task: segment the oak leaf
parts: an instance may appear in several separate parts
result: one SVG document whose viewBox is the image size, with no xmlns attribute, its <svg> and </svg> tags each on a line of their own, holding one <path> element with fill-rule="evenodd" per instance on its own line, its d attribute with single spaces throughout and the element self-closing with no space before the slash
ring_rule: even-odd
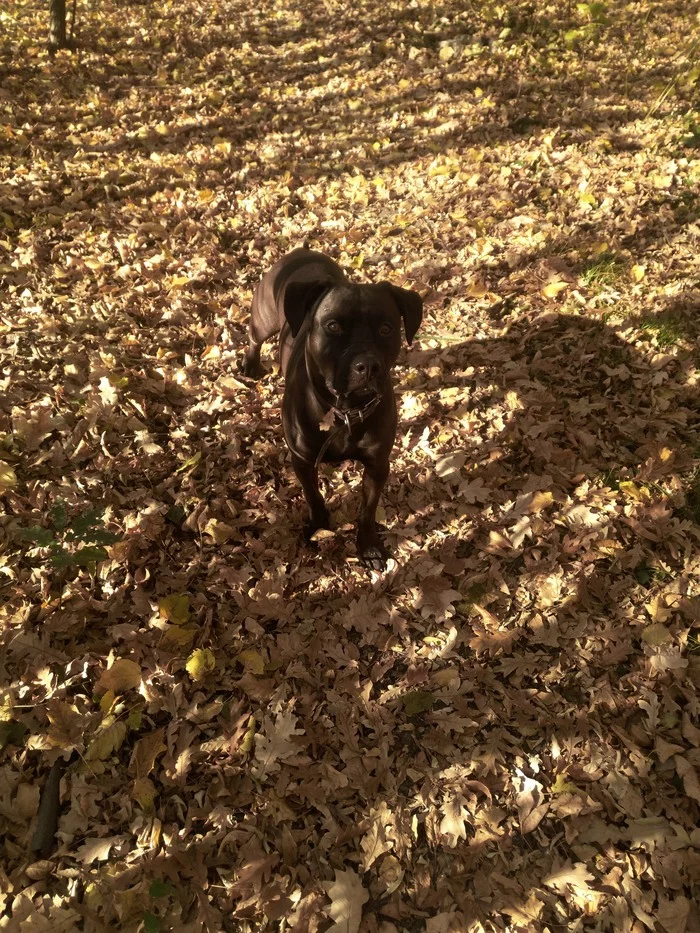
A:
<svg viewBox="0 0 700 933">
<path fill-rule="evenodd" d="M 369 898 L 369 896 L 356 872 L 351 868 L 344 871 L 335 870 L 335 882 L 324 882 L 324 887 L 331 901 L 331 906 L 326 910 L 333 923 L 330 929 L 340 933 L 358 933 L 362 917 L 362 908 Z"/>
</svg>

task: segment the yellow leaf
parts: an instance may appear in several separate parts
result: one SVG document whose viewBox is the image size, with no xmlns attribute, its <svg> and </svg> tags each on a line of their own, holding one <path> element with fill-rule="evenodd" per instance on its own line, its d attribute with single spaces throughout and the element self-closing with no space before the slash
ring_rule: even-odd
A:
<svg viewBox="0 0 700 933">
<path fill-rule="evenodd" d="M 101 698 L 99 703 L 101 711 L 106 715 L 111 711 L 116 699 L 116 694 L 114 690 L 108 689 Z"/>
<path fill-rule="evenodd" d="M 187 275 L 181 275 L 177 276 L 173 276 L 170 280 L 170 289 L 176 289 L 181 288 L 186 285 L 190 283 L 190 277 Z"/>
<path fill-rule="evenodd" d="M 198 193 L 198 198 L 201 203 L 208 203 L 214 198 L 215 194 L 214 190 L 208 189 L 201 189 Z"/>
<path fill-rule="evenodd" d="M 182 649 L 189 648 L 193 642 L 198 630 L 194 626 L 188 626 L 170 625 L 165 628 L 163 636 L 164 642 L 173 649 L 177 648 Z"/>
<path fill-rule="evenodd" d="M 159 600 L 159 610 L 160 616 L 176 625 L 183 625 L 188 621 L 189 615 L 189 594 L 173 594 Z"/>
<path fill-rule="evenodd" d="M 594 243 L 591 249 L 592 255 L 601 255 L 609 251 L 609 244 L 605 241 L 599 241 Z"/>
<path fill-rule="evenodd" d="M 245 669 L 256 675 L 263 675 L 265 665 L 264 660 L 260 653 L 251 649 L 240 652 L 237 659 L 242 663 Z"/>
<path fill-rule="evenodd" d="M 169 135 L 170 131 L 169 127 L 163 122 L 161 122 L 155 126 L 155 132 L 160 135 L 165 136 Z"/>
<path fill-rule="evenodd" d="M 187 471 L 193 468 L 198 465 L 202 457 L 202 451 L 197 451 L 193 456 L 189 458 L 175 470 L 175 474 Z"/>
<path fill-rule="evenodd" d="M 644 277 L 646 272 L 646 267 L 643 265 L 636 264 L 631 267 L 631 272 L 633 279 L 637 282 L 641 281 Z"/>
<path fill-rule="evenodd" d="M 137 778 L 134 783 L 132 793 L 133 799 L 141 806 L 143 810 L 148 811 L 152 810 L 157 792 L 155 786 L 151 780 L 147 778 Z"/>
<path fill-rule="evenodd" d="M 667 627 L 659 622 L 655 622 L 645 627 L 642 633 L 642 640 L 647 644 L 651 646 L 659 646 L 673 639 L 672 634 Z"/>
<path fill-rule="evenodd" d="M 10 465 L 3 461 L 0 461 L 0 494 L 1 494 L 14 487 L 17 483 L 17 477 L 14 469 Z"/>
<path fill-rule="evenodd" d="M 215 519 L 210 519 L 205 528 L 204 532 L 212 537 L 216 544 L 220 545 L 225 543 L 236 534 L 237 529 L 233 526 Z"/>
<path fill-rule="evenodd" d="M 447 61 L 451 59 L 456 55 L 455 50 L 452 46 L 448 45 L 443 45 L 439 51 L 439 59 L 442 61 Z"/>
<path fill-rule="evenodd" d="M 214 654 L 208 649 L 196 649 L 190 656 L 186 664 L 186 669 L 194 681 L 198 681 L 202 680 L 210 673 L 214 671 L 216 664 Z"/>
<path fill-rule="evenodd" d="M 568 283 L 561 281 L 552 281 L 543 287 L 542 294 L 546 297 L 550 299 L 556 298 L 560 292 L 568 287 Z"/>
<path fill-rule="evenodd" d="M 631 481 L 620 481 L 619 486 L 620 490 L 634 500 L 640 502 L 648 502 L 652 500 L 652 496 L 648 488 L 643 486 L 637 486 L 637 484 Z"/>
<path fill-rule="evenodd" d="M 252 714 L 249 719 L 247 729 L 240 746 L 240 750 L 242 754 L 249 754 L 253 749 L 255 744 L 256 724 L 256 720 Z"/>
<path fill-rule="evenodd" d="M 103 730 L 92 740 L 87 749 L 84 756 L 86 761 L 103 761 L 110 757 L 122 745 L 127 733 L 127 724 L 120 720 L 113 723 Z"/>
<path fill-rule="evenodd" d="M 532 500 L 527 510 L 530 514 L 536 514 L 551 505 L 553 501 L 553 495 L 551 491 L 536 491 L 533 495 Z"/>
<path fill-rule="evenodd" d="M 664 594 L 659 593 L 648 600 L 643 606 L 649 615 L 653 623 L 664 623 L 671 617 L 673 610 L 666 606 Z M 662 637 L 659 629 L 654 633 L 648 637 L 655 638 Z"/>
<path fill-rule="evenodd" d="M 485 296 L 488 290 L 483 282 L 479 278 L 474 278 L 467 287 L 467 295 L 474 298 L 481 298 Z"/>
<path fill-rule="evenodd" d="M 593 195 L 588 192 L 584 192 L 578 196 L 581 203 L 595 207 L 597 203 L 596 199 Z"/>
<path fill-rule="evenodd" d="M 116 659 L 110 668 L 102 672 L 95 686 L 95 693 L 100 694 L 110 690 L 117 694 L 121 694 L 131 689 L 137 688 L 141 682 L 141 669 L 137 663 L 128 659 Z"/>
<path fill-rule="evenodd" d="M 129 712 L 126 721 L 129 730 L 137 731 L 141 728 L 143 715 L 140 709 L 134 707 Z"/>
<path fill-rule="evenodd" d="M 573 783 L 566 780 L 567 776 L 565 772 L 560 772 L 557 776 L 555 782 L 550 787 L 550 793 L 554 794 L 569 793 L 580 793 L 579 788 Z"/>
</svg>

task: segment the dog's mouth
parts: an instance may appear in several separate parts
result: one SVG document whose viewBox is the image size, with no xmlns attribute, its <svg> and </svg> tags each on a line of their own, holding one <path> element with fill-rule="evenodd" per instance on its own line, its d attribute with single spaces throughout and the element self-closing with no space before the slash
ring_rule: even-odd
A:
<svg viewBox="0 0 700 933">
<path fill-rule="evenodd" d="M 336 384 L 330 387 L 332 392 L 337 396 L 348 398 L 362 402 L 366 402 L 372 398 L 382 394 L 383 384 L 382 378 L 378 374 L 368 377 L 360 377 L 350 378 L 346 380 L 336 380 Z"/>
<path fill-rule="evenodd" d="M 365 406 L 381 395 L 380 391 L 376 386 L 368 385 L 357 387 L 348 387 L 343 391 L 339 391 L 329 380 L 327 387 L 336 400 L 338 408 L 343 411 Z"/>
</svg>

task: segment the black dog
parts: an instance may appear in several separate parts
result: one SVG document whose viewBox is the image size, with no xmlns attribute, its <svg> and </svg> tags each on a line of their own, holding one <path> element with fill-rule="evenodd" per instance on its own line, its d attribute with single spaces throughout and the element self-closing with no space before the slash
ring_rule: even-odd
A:
<svg viewBox="0 0 700 933">
<path fill-rule="evenodd" d="M 400 350 L 402 322 L 409 345 L 422 321 L 422 300 L 417 293 L 384 282 L 374 285 L 352 285 L 336 263 L 320 253 L 301 247 L 281 258 L 258 284 L 252 303 L 248 347 L 242 369 L 247 376 L 260 376 L 260 344 L 280 331 L 280 362 L 286 381 L 282 410 L 284 434 L 291 453 L 292 465 L 302 486 L 310 510 L 309 534 L 329 526 L 328 512 L 318 487 L 318 463 L 355 459 L 364 465 L 362 506 L 357 525 L 357 549 L 364 563 L 378 570 L 384 567 L 385 555 L 375 522 L 376 508 L 389 472 L 389 459 L 395 437 L 397 417 L 390 372 Z"/>
</svg>

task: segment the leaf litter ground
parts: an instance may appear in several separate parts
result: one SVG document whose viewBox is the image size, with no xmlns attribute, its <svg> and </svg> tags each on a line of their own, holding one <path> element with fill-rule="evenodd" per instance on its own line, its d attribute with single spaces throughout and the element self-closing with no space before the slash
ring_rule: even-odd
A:
<svg viewBox="0 0 700 933">
<path fill-rule="evenodd" d="M 43 50 L 44 3 L 6 3 L 0 56 L 1 496 L 0 811 L 0 930 L 587 931 L 698 931 L 700 767 L 700 549 L 698 87 L 695 4 L 460 4 L 212 2 L 78 5 L 83 50 L 49 59 Z M 352 528 L 359 487 L 355 467 L 322 471 L 337 529 L 311 550 L 299 543 L 303 506 L 281 437 L 277 367 L 257 385 L 237 374 L 252 288 L 275 259 L 306 239 L 370 282 L 387 278 L 423 293 L 427 315 L 418 341 L 396 371 L 402 423 L 381 516 L 393 558 L 385 575 L 366 575 L 355 558 Z"/>
</svg>

